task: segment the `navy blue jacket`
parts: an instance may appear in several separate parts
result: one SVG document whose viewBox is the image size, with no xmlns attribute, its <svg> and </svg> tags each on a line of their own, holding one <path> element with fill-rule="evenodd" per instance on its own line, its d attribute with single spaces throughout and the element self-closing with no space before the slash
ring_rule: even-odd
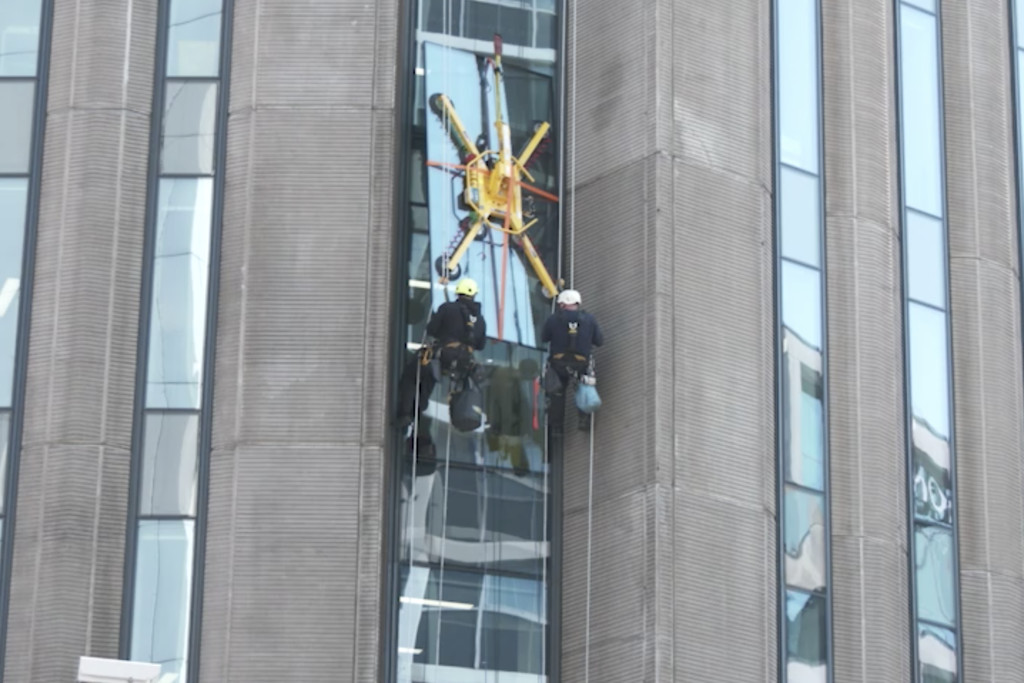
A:
<svg viewBox="0 0 1024 683">
<path fill-rule="evenodd" d="M 486 322 L 481 313 L 481 307 L 479 302 L 462 298 L 442 304 L 432 316 L 427 326 L 427 332 L 442 344 L 457 342 L 468 345 L 476 349 L 483 349 L 486 342 Z"/>
<path fill-rule="evenodd" d="M 570 342 L 569 323 L 578 323 L 576 338 L 575 353 L 587 357 L 591 354 L 592 348 L 603 344 L 603 335 L 593 315 L 581 310 L 560 310 L 548 317 L 542 331 L 542 342 L 550 343 L 548 352 L 552 355 L 568 352 Z"/>
</svg>

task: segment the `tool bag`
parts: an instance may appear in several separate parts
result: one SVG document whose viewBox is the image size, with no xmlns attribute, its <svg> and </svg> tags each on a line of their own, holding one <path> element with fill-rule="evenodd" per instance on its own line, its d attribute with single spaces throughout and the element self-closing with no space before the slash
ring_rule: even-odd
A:
<svg viewBox="0 0 1024 683">
<path fill-rule="evenodd" d="M 600 408 L 602 402 L 596 387 L 596 382 L 592 376 L 582 376 L 579 380 L 575 394 L 575 400 L 578 410 L 584 413 L 591 414 Z"/>
<path fill-rule="evenodd" d="M 483 421 L 483 396 L 479 388 L 473 382 L 466 380 L 459 389 L 452 392 L 449 401 L 450 424 L 456 430 L 462 432 L 472 432 L 479 428 Z"/>
</svg>

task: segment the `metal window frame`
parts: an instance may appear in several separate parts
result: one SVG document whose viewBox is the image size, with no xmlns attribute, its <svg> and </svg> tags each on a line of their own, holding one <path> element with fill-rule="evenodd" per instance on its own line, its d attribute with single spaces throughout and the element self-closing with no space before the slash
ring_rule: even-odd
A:
<svg viewBox="0 0 1024 683">
<path fill-rule="evenodd" d="M 918 526 L 914 511 L 913 458 L 913 407 L 911 397 L 909 307 L 908 259 L 905 229 L 909 208 L 906 202 L 905 161 L 903 149 L 904 127 L 902 48 L 902 8 L 906 6 L 917 11 L 934 16 L 936 27 L 936 62 L 938 90 L 939 148 L 943 237 L 945 253 L 946 323 L 947 346 L 948 408 L 951 502 L 949 527 L 952 533 L 953 550 L 952 565 L 956 614 L 954 631 L 958 681 L 964 680 L 960 579 L 957 464 L 955 414 L 954 342 L 952 331 L 952 315 L 946 151 L 944 52 L 944 42 L 941 0 L 936 0 L 934 13 L 923 9 L 909 0 L 893 0 L 893 26 L 896 144 L 898 170 L 896 182 L 899 202 L 900 282 L 902 318 L 904 429 L 904 465 L 906 469 L 906 507 L 910 622 L 911 630 L 911 679 L 917 682 L 920 672 L 919 649 L 919 624 L 917 596 L 915 535 Z"/>
<path fill-rule="evenodd" d="M 779 199 L 779 179 L 781 175 L 782 159 L 780 144 L 780 71 L 778 67 L 779 41 L 779 0 L 771 2 L 772 53 L 771 60 L 773 161 L 772 166 L 773 200 L 773 257 L 775 385 L 776 419 L 776 492 L 778 619 L 778 681 L 787 681 L 788 641 L 786 599 L 788 590 L 785 573 L 785 492 L 786 488 L 784 431 L 785 425 L 785 383 L 782 375 L 784 356 L 781 342 L 783 325 L 782 312 L 782 203 Z M 828 325 L 827 233 L 825 146 L 826 142 L 823 13 L 821 0 L 815 0 L 815 39 L 817 44 L 818 158 L 818 215 L 820 228 L 819 253 L 820 292 L 822 407 L 823 490 L 813 492 L 822 496 L 825 533 L 825 607 L 826 631 L 823 637 L 826 649 L 826 682 L 834 682 L 834 642 L 832 571 L 830 399 Z"/>
<path fill-rule="evenodd" d="M 19 317 L 17 329 L 8 442 L 8 460 L 4 493 L 2 536 L 0 540 L 0 682 L 4 678 L 11 580 L 15 536 L 14 531 L 25 405 L 25 398 L 35 265 L 39 223 L 43 157 L 46 125 L 54 8 L 54 0 L 42 0 L 41 4 L 35 80 L 36 86 L 34 104 L 26 212 L 22 253 L 21 288 L 19 299 Z"/>
<path fill-rule="evenodd" d="M 1014 168 L 1014 179 L 1016 184 L 1017 247 L 1017 277 L 1020 300 L 1020 313 L 1024 316 L 1024 241 L 1024 161 L 1021 157 L 1021 145 L 1024 140 L 1024 113 L 1020 106 L 1021 97 L 1024 92 L 1024 85 L 1021 81 L 1024 76 L 1018 66 L 1018 58 L 1024 54 L 1024 48 L 1019 47 L 1019 42 L 1024 39 L 1017 31 L 1018 7 L 1019 0 L 1008 0 L 1010 60 L 1013 100 L 1011 104 L 1014 119 L 1012 129 Z M 1024 355 L 1024 343 L 1021 350 Z"/>
<path fill-rule="evenodd" d="M 397 91 L 393 158 L 397 160 L 394 176 L 393 213 L 392 283 L 389 355 L 389 380 L 385 396 L 389 415 L 397 399 L 396 385 L 404 364 L 408 300 L 409 260 L 412 246 L 410 237 L 413 231 L 410 209 L 410 152 L 415 114 L 415 71 L 417 58 L 416 39 L 421 11 L 421 0 L 403 0 L 398 16 Z M 378 672 L 380 683 L 393 683 L 397 674 L 398 622 L 398 598 L 401 594 L 398 548 L 401 531 L 398 510 L 401 493 L 401 464 L 397 455 L 404 446 L 404 438 L 397 428 L 391 425 L 387 431 L 384 472 L 387 481 L 385 510 L 384 577 L 381 590 L 380 643 Z M 549 495 L 551 499 L 548 520 L 550 561 L 548 582 L 547 675 L 549 682 L 561 679 L 561 658 L 562 496 L 563 466 L 561 454 L 556 457 L 549 451 Z M 565 188 L 566 154 L 566 101 L 568 0 L 558 0 L 561 14 L 557 17 L 559 50 L 555 65 L 554 97 L 557 105 L 560 129 L 554 133 L 559 156 L 557 173 L 559 188 Z M 565 265 L 564 234 L 566 229 L 563 202 L 558 203 L 558 273 L 561 278 Z"/>
<path fill-rule="evenodd" d="M 158 0 L 156 47 L 152 95 L 143 254 L 141 280 L 130 467 L 119 642 L 119 658 L 130 659 L 139 529 L 139 520 L 166 517 L 139 515 L 145 417 L 149 412 L 198 414 L 199 420 L 199 440 L 197 446 L 197 496 L 195 516 L 183 517 L 194 521 L 194 538 L 186 676 L 188 681 L 198 681 L 202 638 L 202 620 L 213 408 L 224 196 L 229 112 L 234 0 L 221 0 L 220 49 L 219 78 L 166 76 L 171 0 Z M 158 408 L 147 410 L 145 401 L 148 378 L 148 364 L 159 189 L 161 178 L 209 178 L 205 175 L 160 174 L 165 92 L 167 81 L 201 81 L 218 83 L 214 153 L 213 196 L 211 206 L 209 256 L 201 402 L 199 409 Z"/>
</svg>

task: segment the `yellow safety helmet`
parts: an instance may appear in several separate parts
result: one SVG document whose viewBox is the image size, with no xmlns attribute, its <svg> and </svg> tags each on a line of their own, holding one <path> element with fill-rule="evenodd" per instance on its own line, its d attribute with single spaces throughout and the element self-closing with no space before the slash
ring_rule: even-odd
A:
<svg viewBox="0 0 1024 683">
<path fill-rule="evenodd" d="M 456 286 L 455 291 L 457 295 L 473 297 L 478 293 L 478 284 L 472 279 L 467 277 L 460 280 Z"/>
</svg>

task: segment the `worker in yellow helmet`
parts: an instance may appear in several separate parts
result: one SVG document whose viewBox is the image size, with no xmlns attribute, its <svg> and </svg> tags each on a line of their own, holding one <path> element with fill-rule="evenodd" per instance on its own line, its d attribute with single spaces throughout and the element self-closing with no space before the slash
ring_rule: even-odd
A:
<svg viewBox="0 0 1024 683">
<path fill-rule="evenodd" d="M 473 279 L 466 277 L 458 281 L 455 288 L 456 300 L 442 304 L 432 316 L 427 326 L 427 333 L 435 339 L 439 347 L 439 354 L 442 370 L 456 379 L 464 378 L 474 367 L 474 351 L 483 349 L 486 341 L 486 322 L 482 315 L 480 303 L 475 300 L 478 290 L 478 285 Z"/>
</svg>

